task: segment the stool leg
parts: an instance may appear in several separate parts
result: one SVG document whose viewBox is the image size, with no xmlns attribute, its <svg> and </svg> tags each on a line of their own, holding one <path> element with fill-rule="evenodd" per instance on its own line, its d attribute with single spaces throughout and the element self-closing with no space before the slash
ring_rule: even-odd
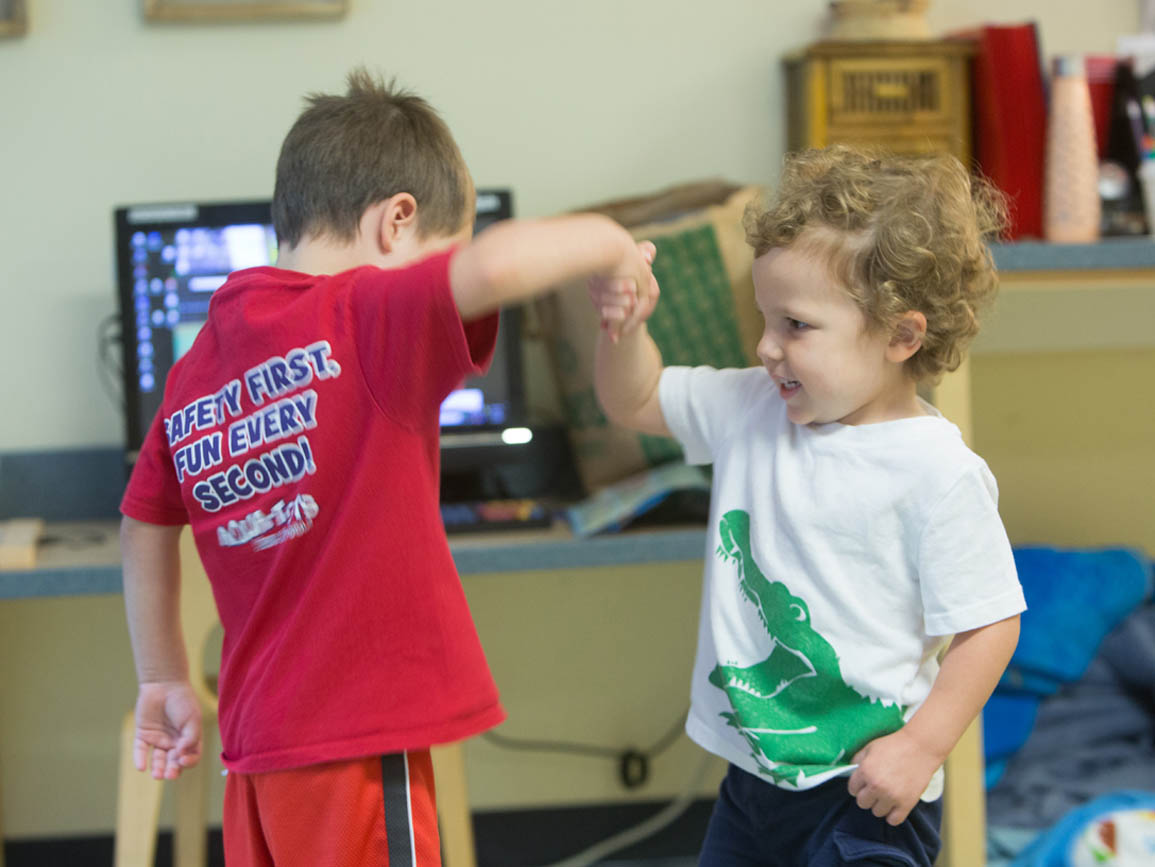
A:
<svg viewBox="0 0 1155 867">
<path fill-rule="evenodd" d="M 137 771 L 133 764 L 133 749 L 135 734 L 135 715 L 130 711 L 123 721 L 120 740 L 117 812 L 114 865 L 118 867 L 153 867 L 160 805 L 163 792 L 162 781 L 155 780 L 148 774 Z"/>
<path fill-rule="evenodd" d="M 4 867 L 4 840 L 3 833 L 2 810 L 2 797 L 0 797 L 0 867 Z"/>
<path fill-rule="evenodd" d="M 207 808 L 206 799 L 209 774 L 207 757 L 202 756 L 197 765 L 184 769 L 176 783 L 176 816 L 174 830 L 174 867 L 205 867 L 207 860 Z"/>
<path fill-rule="evenodd" d="M 463 744 L 455 743 L 431 748 L 431 755 L 434 771 L 442 853 L 443 867 L 476 867 L 476 857 L 466 781 Z"/>
</svg>

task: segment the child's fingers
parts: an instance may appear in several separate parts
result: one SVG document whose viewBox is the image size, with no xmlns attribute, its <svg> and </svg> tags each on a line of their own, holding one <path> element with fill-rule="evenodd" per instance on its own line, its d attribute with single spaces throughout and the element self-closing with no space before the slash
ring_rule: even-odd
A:
<svg viewBox="0 0 1155 867">
<path fill-rule="evenodd" d="M 133 751 L 133 759 L 134 767 L 139 771 L 145 771 L 148 764 L 149 750 L 149 745 L 138 737 L 134 740 Z"/>
<path fill-rule="evenodd" d="M 590 295 L 599 306 L 603 304 L 623 304 L 637 297 L 637 288 L 636 281 L 631 278 L 611 278 L 590 283 Z"/>
<path fill-rule="evenodd" d="M 172 746 L 172 742 L 163 735 L 152 735 L 148 739 L 139 733 L 134 737 L 133 750 L 133 762 L 137 770 L 144 771 L 149 767 L 150 759 L 155 760 L 155 755 L 162 754 Z"/>
<path fill-rule="evenodd" d="M 201 751 L 201 736 L 199 722 L 191 719 L 182 730 L 181 736 L 176 745 L 175 750 L 181 766 L 188 767 L 196 764 L 200 757 Z"/>
<path fill-rule="evenodd" d="M 158 748 L 154 748 L 151 756 L 152 774 L 154 779 L 164 779 L 165 777 L 168 760 L 168 750 Z"/>
<path fill-rule="evenodd" d="M 179 749 L 175 748 L 167 751 L 165 755 L 164 778 L 171 780 L 177 779 L 180 775 L 182 768 Z"/>
<path fill-rule="evenodd" d="M 656 247 L 652 241 L 643 241 L 638 244 L 638 249 L 646 263 L 652 265 L 656 254 Z"/>
<path fill-rule="evenodd" d="M 630 312 L 628 307 L 609 305 L 600 308 L 600 312 L 603 323 L 608 322 L 619 322 L 625 320 Z"/>
</svg>

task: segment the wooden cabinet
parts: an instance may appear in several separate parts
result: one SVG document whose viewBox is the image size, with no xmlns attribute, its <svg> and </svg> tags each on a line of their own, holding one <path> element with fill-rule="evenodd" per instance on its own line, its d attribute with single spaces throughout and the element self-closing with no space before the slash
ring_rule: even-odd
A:
<svg viewBox="0 0 1155 867">
<path fill-rule="evenodd" d="M 900 152 L 947 151 L 969 165 L 971 148 L 969 59 L 973 50 L 969 41 L 914 41 L 906 42 L 819 42 L 785 59 L 788 111 L 788 150 L 842 143 L 870 145 Z"/>
</svg>

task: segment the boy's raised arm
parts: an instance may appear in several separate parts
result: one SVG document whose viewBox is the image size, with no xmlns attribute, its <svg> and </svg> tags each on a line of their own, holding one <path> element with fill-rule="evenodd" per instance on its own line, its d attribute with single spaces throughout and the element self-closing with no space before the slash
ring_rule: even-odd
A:
<svg viewBox="0 0 1155 867">
<path fill-rule="evenodd" d="M 659 386 L 663 365 L 659 348 L 650 336 L 645 323 L 655 308 L 659 293 L 655 280 L 647 296 L 639 298 L 625 281 L 612 278 L 593 278 L 589 285 L 591 301 L 602 319 L 595 355 L 595 390 L 606 415 L 616 423 L 633 430 L 660 436 L 671 436 L 660 405 Z M 657 249 L 647 240 L 638 246 L 647 264 L 652 264 Z"/>
<path fill-rule="evenodd" d="M 615 336 L 605 328 L 599 333 L 595 359 L 595 389 L 599 400 L 607 416 L 616 423 L 633 430 L 659 436 L 671 436 L 661 408 L 658 388 L 663 368 L 660 351 L 643 323 L 634 329 Z"/>
<path fill-rule="evenodd" d="M 638 293 L 647 292 L 652 279 L 649 267 L 629 233 L 612 219 L 596 214 L 578 214 L 538 220 L 518 220 L 499 223 L 489 228 L 454 256 L 450 265 L 450 284 L 459 312 L 463 319 L 472 319 L 503 306 L 524 301 L 566 282 L 597 276 L 612 276 L 634 280 Z"/>
</svg>

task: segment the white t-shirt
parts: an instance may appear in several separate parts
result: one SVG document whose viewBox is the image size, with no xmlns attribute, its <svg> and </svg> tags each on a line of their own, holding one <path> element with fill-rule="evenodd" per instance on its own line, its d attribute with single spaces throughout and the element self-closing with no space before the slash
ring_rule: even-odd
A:
<svg viewBox="0 0 1155 867">
<path fill-rule="evenodd" d="M 807 789 L 853 770 L 850 759 L 867 742 L 902 727 L 924 701 L 939 670 L 937 656 L 955 633 L 997 622 L 1026 609 L 1008 539 L 998 513 L 996 483 L 984 461 L 966 447 L 957 428 L 927 404 L 927 415 L 867 425 L 795 425 L 766 370 L 666 367 L 658 390 L 665 422 L 684 447 L 688 463 L 715 465 L 697 653 L 687 734 L 704 748 L 753 774 L 785 788 Z M 942 793 L 941 768 L 922 797 L 931 801 Z"/>
</svg>

